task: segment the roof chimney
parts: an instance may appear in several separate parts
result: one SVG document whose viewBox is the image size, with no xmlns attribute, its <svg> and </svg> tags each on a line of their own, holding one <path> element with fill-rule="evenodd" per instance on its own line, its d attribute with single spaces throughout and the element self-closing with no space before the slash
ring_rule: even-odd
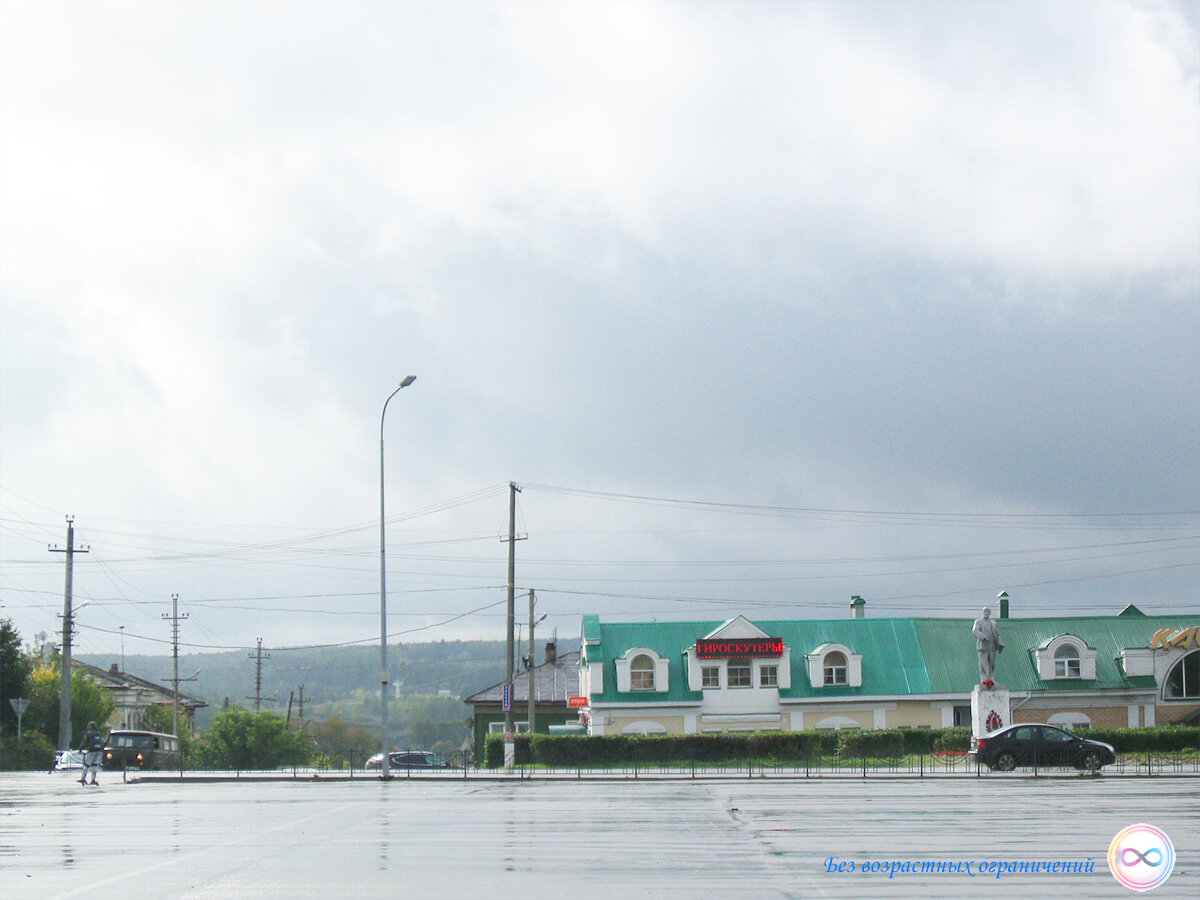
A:
<svg viewBox="0 0 1200 900">
<path fill-rule="evenodd" d="M 545 664 L 553 664 L 556 660 L 556 642 L 547 642 L 545 646 Z"/>
<path fill-rule="evenodd" d="M 109 670 L 110 674 L 119 674 L 119 669 L 117 663 L 112 663 Z"/>
<path fill-rule="evenodd" d="M 851 597 L 850 606 L 850 617 L 853 619 L 860 619 L 865 617 L 865 602 L 861 596 L 856 595 Z"/>
<path fill-rule="evenodd" d="M 999 618 L 1004 619 L 1009 618 L 1009 596 L 1006 591 L 1002 591 L 998 594 L 999 608 Z"/>
</svg>

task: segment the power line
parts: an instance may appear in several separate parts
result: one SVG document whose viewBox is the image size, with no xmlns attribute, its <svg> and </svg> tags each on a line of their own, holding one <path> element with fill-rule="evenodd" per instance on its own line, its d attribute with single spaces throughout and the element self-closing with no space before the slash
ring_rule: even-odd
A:
<svg viewBox="0 0 1200 900">
<path fill-rule="evenodd" d="M 548 493 L 634 503 L 734 512 L 755 515 L 790 515 L 855 516 L 869 518 L 901 518 L 917 521 L 928 520 L 937 522 L 962 520 L 969 521 L 1100 519 L 1145 518 L 1153 517 L 1176 518 L 1200 516 L 1200 511 L 1144 511 L 1113 513 L 1005 513 L 902 511 L 783 506 L 658 497 L 647 495 L 615 493 L 538 484 L 523 484 L 527 488 Z"/>
</svg>

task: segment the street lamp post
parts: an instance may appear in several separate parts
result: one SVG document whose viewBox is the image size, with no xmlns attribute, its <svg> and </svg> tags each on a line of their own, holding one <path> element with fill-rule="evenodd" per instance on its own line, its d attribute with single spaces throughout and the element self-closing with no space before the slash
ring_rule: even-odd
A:
<svg viewBox="0 0 1200 900">
<path fill-rule="evenodd" d="M 402 389 L 409 386 L 416 380 L 416 376 L 410 375 L 405 377 L 399 385 L 389 396 L 383 405 L 380 427 L 380 669 L 381 725 L 381 777 L 386 780 L 390 777 L 389 756 L 389 716 L 387 691 L 389 682 L 387 656 L 386 566 L 385 519 L 384 463 L 384 421 L 389 401 Z"/>
</svg>

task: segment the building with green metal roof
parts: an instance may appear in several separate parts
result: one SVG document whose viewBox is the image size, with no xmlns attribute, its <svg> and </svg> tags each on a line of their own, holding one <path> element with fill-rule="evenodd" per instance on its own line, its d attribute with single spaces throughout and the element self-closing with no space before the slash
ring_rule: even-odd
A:
<svg viewBox="0 0 1200 900">
<path fill-rule="evenodd" d="M 970 725 L 971 694 L 981 680 L 971 619 L 866 617 L 864 600 L 855 597 L 849 618 L 822 620 L 752 620 L 742 615 L 726 621 L 654 622 L 604 622 L 596 614 L 583 617 L 579 692 L 588 698 L 587 716 L 590 734 L 645 734 Z M 1134 727 L 1194 720 L 1200 707 L 1200 614 L 1148 617 L 1132 606 L 1113 616 L 1009 618 L 1005 595 L 998 622 L 1004 647 L 997 660 L 994 679 L 1009 691 L 1011 722 L 1045 721 L 1065 726 Z"/>
</svg>

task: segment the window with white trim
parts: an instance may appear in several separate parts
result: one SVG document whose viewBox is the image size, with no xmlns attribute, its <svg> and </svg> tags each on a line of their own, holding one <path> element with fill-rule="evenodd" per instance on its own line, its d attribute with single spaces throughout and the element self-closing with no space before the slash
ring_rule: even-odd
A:
<svg viewBox="0 0 1200 900">
<path fill-rule="evenodd" d="M 630 689 L 634 691 L 653 691 L 655 687 L 654 679 L 655 673 L 655 662 L 648 655 L 642 654 L 634 658 L 630 664 Z"/>
<path fill-rule="evenodd" d="M 845 654 L 840 651 L 830 651 L 823 660 L 824 685 L 828 686 L 847 685 L 848 662 Z"/>
<path fill-rule="evenodd" d="M 1097 650 L 1076 634 L 1063 633 L 1045 641 L 1036 648 L 1036 661 L 1038 677 L 1043 681 L 1064 680 L 1068 679 L 1093 680 L 1097 678 Z"/>
<path fill-rule="evenodd" d="M 727 674 L 727 683 L 729 688 L 747 688 L 752 686 L 751 664 L 749 659 L 732 659 L 728 661 Z"/>
<path fill-rule="evenodd" d="M 1072 643 L 1064 643 L 1055 650 L 1054 656 L 1055 678 L 1081 678 L 1081 658 L 1078 648 Z"/>
<path fill-rule="evenodd" d="M 778 665 L 762 665 L 759 670 L 760 676 L 759 683 L 761 687 L 778 687 Z"/>
<path fill-rule="evenodd" d="M 720 666 L 704 666 L 701 671 L 702 677 L 702 688 L 709 689 L 720 688 Z"/>
</svg>

